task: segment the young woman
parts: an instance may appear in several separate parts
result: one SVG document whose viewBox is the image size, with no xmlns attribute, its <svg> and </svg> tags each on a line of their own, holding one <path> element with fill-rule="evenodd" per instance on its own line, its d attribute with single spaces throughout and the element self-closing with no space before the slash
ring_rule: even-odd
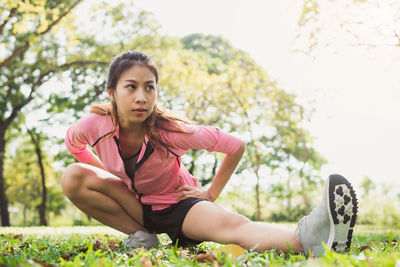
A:
<svg viewBox="0 0 400 267">
<path fill-rule="evenodd" d="M 67 148 L 80 163 L 75 163 L 67 167 L 62 176 L 62 185 L 65 194 L 77 207 L 90 216 L 107 225 L 129 235 L 123 244 L 128 247 L 143 246 L 147 248 L 159 245 L 156 233 L 167 233 L 173 241 L 182 246 L 208 241 L 223 243 L 233 243 L 248 249 L 256 246 L 256 251 L 264 251 L 274 248 L 284 251 L 289 251 L 288 243 L 295 251 L 316 254 L 323 251 L 322 242 L 340 253 L 349 249 L 357 211 L 357 203 L 355 194 L 349 182 L 340 175 L 331 175 L 326 183 L 323 199 L 318 207 L 309 215 L 302 218 L 296 231 L 251 221 L 243 216 L 226 210 L 214 203 L 234 171 L 245 149 L 245 144 L 239 139 L 221 131 L 215 127 L 194 125 L 158 108 L 158 87 L 159 77 L 156 65 L 147 55 L 136 51 L 128 51 L 115 58 L 111 64 L 108 77 L 107 90 L 110 100 L 109 104 L 92 106 L 90 113 L 68 129 L 65 141 Z M 181 156 L 191 149 L 202 149 L 220 152 L 226 154 L 222 163 L 208 190 L 203 189 L 196 178 L 192 177 L 181 163 Z M 92 153 L 88 146 L 92 147 L 97 154 Z"/>
</svg>

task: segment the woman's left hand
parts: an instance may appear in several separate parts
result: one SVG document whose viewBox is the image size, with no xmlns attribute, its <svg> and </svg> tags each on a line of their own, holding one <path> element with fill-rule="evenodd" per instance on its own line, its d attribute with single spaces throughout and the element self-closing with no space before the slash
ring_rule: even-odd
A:
<svg viewBox="0 0 400 267">
<path fill-rule="evenodd" d="M 181 191 L 181 194 L 176 198 L 178 201 L 186 199 L 191 197 L 205 199 L 211 201 L 213 201 L 210 196 L 207 190 L 204 189 L 197 179 L 194 178 L 195 184 L 196 182 L 196 187 L 194 187 L 187 185 L 183 185 L 179 187 L 176 191 L 177 192 Z"/>
</svg>

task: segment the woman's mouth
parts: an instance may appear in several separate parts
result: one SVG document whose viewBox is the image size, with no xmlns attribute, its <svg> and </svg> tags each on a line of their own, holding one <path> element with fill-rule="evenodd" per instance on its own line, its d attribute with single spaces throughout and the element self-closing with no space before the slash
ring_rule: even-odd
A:
<svg viewBox="0 0 400 267">
<path fill-rule="evenodd" d="M 148 109 L 143 108 L 139 108 L 137 109 L 133 109 L 133 111 L 135 114 L 140 115 L 144 114 L 147 110 Z"/>
</svg>

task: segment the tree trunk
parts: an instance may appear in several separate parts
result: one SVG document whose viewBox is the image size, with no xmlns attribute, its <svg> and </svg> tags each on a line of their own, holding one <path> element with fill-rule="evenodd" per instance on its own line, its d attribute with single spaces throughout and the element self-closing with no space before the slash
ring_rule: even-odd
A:
<svg viewBox="0 0 400 267">
<path fill-rule="evenodd" d="M 307 195 L 305 191 L 304 181 L 302 180 L 301 179 L 301 184 L 303 199 L 304 202 L 305 214 L 309 214 L 309 200 Z"/>
<path fill-rule="evenodd" d="M 303 199 L 305 211 L 305 214 L 309 214 L 309 201 L 308 197 L 306 193 L 304 181 L 303 176 L 304 176 L 303 173 L 302 169 L 301 169 L 299 174 L 301 182 L 301 188 Z"/>
<path fill-rule="evenodd" d="M 47 191 L 45 183 L 45 174 L 42 160 L 40 147 L 35 149 L 38 157 L 38 161 L 40 169 L 42 185 L 42 202 L 40 206 L 39 207 L 39 211 L 40 225 L 47 226 L 46 215 L 46 207 L 47 195 Z"/>
<path fill-rule="evenodd" d="M 25 226 L 27 223 L 27 210 L 25 204 L 23 207 L 23 225 Z"/>
<path fill-rule="evenodd" d="M 5 192 L 4 170 L 5 147 L 6 146 L 5 133 L 5 127 L 0 128 L 0 203 L 1 221 L 1 225 L 4 226 L 10 226 L 10 221 L 8 207 L 8 201 Z"/>
<path fill-rule="evenodd" d="M 196 150 L 191 150 L 191 154 L 192 160 L 190 167 L 188 170 L 188 171 L 192 176 L 194 172 L 196 166 L 197 152 Z"/>
<path fill-rule="evenodd" d="M 291 213 L 290 215 L 291 211 L 292 199 L 291 193 L 290 180 L 289 178 L 287 181 L 287 190 L 288 190 L 287 192 L 289 193 L 287 197 L 287 208 L 286 206 L 287 214 L 287 218 L 290 219 L 291 217 Z"/>
<path fill-rule="evenodd" d="M 42 189 L 42 201 L 39 207 L 38 208 L 40 225 L 47 226 L 46 215 L 47 190 L 46 187 L 45 180 L 46 182 L 45 175 L 45 174 L 41 152 L 40 141 L 40 133 L 35 133 L 35 131 L 33 130 L 28 129 L 28 133 L 30 134 L 32 142 L 33 143 L 35 147 L 35 151 L 37 156 L 38 164 L 40 168 L 41 177 Z"/>
<path fill-rule="evenodd" d="M 257 181 L 255 189 L 256 193 L 256 213 L 257 211 L 256 220 L 259 221 L 260 221 L 261 217 L 261 210 L 260 203 L 259 186 L 259 182 L 260 178 L 259 180 L 258 170 L 257 169 L 256 174 Z"/>
</svg>

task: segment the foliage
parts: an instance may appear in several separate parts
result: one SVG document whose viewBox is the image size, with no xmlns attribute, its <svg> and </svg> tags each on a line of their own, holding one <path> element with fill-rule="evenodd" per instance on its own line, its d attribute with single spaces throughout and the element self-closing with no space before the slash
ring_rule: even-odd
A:
<svg viewBox="0 0 400 267">
<path fill-rule="evenodd" d="M 371 224 L 389 227 L 400 227 L 400 204 L 399 185 L 395 183 L 385 184 L 387 183 L 381 183 L 378 187 L 371 178 L 365 177 L 362 181 L 360 186 L 361 188 L 359 198 L 360 198 L 359 205 L 359 211 L 358 222 L 364 224 Z"/>
<path fill-rule="evenodd" d="M 82 0 L 60 1 L 11 1 L 7 0 L 0 3 L 0 48 L 2 52 L 0 56 L 0 156 L 0 208 L 2 225 L 9 225 L 8 202 L 5 192 L 3 167 L 6 143 L 9 139 L 6 139 L 6 133 L 10 139 L 9 126 L 23 122 L 22 109 L 35 100 L 41 98 L 37 91 L 41 86 L 58 72 L 72 66 L 80 64 L 91 64 L 87 62 L 77 62 L 69 61 L 65 56 L 65 50 L 62 43 L 71 36 L 71 27 L 64 23 L 71 12 Z"/>
<path fill-rule="evenodd" d="M 22 206 L 22 214 L 23 222 L 27 224 L 38 224 L 39 222 L 30 222 L 25 217 L 27 210 L 37 210 L 41 203 L 42 186 L 41 188 L 41 176 L 36 157 L 35 150 L 29 138 L 23 136 L 20 140 L 13 156 L 6 159 L 5 164 L 5 170 L 7 185 L 7 195 L 11 205 L 17 204 Z M 60 214 L 61 210 L 65 207 L 65 202 L 59 181 L 61 173 L 53 168 L 51 159 L 42 150 L 43 156 L 43 161 L 47 179 L 46 184 L 48 197 L 46 202 L 47 210 L 55 214 Z"/>
<path fill-rule="evenodd" d="M 216 124 L 231 132 L 236 133 L 245 138 L 247 145 L 245 157 L 238 171 L 249 170 L 256 176 L 257 182 L 255 187 L 256 197 L 257 220 L 261 219 L 260 193 L 259 182 L 261 178 L 265 177 L 279 167 L 301 172 L 299 176 L 301 180 L 305 179 L 301 191 L 305 193 L 315 188 L 318 177 L 315 172 L 325 163 L 325 159 L 312 147 L 313 140 L 307 130 L 301 125 L 305 119 L 306 112 L 302 106 L 297 103 L 294 95 L 287 93 L 276 84 L 261 67 L 257 65 L 247 53 L 233 47 L 221 37 L 217 36 L 197 34 L 193 34 L 182 38 L 183 47 L 197 53 L 203 61 L 208 73 L 217 74 L 220 79 L 211 87 L 198 87 L 196 92 L 206 91 L 200 95 L 200 99 L 207 99 L 207 102 L 198 105 L 199 98 L 187 98 L 186 102 L 192 103 L 188 107 L 199 107 L 194 110 L 203 115 L 199 121 L 212 122 L 214 121 L 203 117 L 213 118 L 214 113 L 218 114 Z M 204 113 L 204 105 L 210 105 L 214 108 Z M 300 170 L 295 167 L 297 162 L 303 163 Z M 286 179 L 291 179 L 296 176 L 289 172 Z M 212 80 L 212 76 L 207 80 Z M 278 186 L 282 185 L 278 181 Z"/>
<path fill-rule="evenodd" d="M 107 100 L 105 92 L 108 62 L 122 51 L 136 49 L 151 54 L 161 69 L 161 89 L 160 100 L 168 108 L 182 114 L 199 124 L 214 125 L 245 139 L 248 147 L 237 173 L 246 171 L 257 179 L 255 190 L 256 219 L 261 220 L 262 189 L 259 181 L 281 168 L 287 171 L 279 173 L 286 178 L 277 182 L 276 186 L 289 185 L 295 176 L 300 176 L 301 187 L 288 187 L 289 196 L 303 192 L 305 211 L 309 205 L 305 196 L 317 186 L 318 178 L 316 172 L 325 161 L 313 148 L 313 140 L 302 124 L 306 116 L 304 108 L 296 102 L 296 97 L 278 86 L 258 64 L 245 52 L 232 46 L 229 42 L 219 36 L 192 34 L 181 39 L 157 34 L 159 26 L 150 13 L 132 7 L 132 2 L 126 3 L 101 2 L 93 5 L 88 15 L 90 22 L 79 24 L 78 16 L 69 16 L 53 29 L 51 21 L 46 24 L 47 18 L 61 19 L 64 9 L 70 11 L 79 1 L 65 3 L 55 2 L 51 5 L 41 1 L 16 7 L 18 12 L 14 14 L 14 4 L 4 5 L 4 10 L 9 10 L 9 16 L 32 22 L 27 28 L 12 18 L 7 26 L 7 37 L 14 31 L 17 35 L 16 41 L 29 40 L 29 46 L 19 56 L 13 56 L 13 52 L 19 47 L 17 43 L 6 43 L 11 59 L 4 59 L 4 84 L 5 106 L 4 114 L 12 113 L 22 100 L 26 115 L 37 108 L 48 113 L 44 121 L 51 127 L 70 124 L 87 112 L 90 104 Z M 201 151 L 191 151 L 184 160 L 193 175 L 205 184 L 212 180 L 222 156 Z M 55 159 L 63 162 L 64 166 L 72 162 L 71 156 L 58 152 Z M 51 88 L 47 91 L 42 90 L 47 81 L 57 84 L 65 84 L 70 86 Z M 24 115 L 14 116 L 14 123 L 25 124 Z M 35 10 L 32 18 L 24 8 Z M 294 210 L 295 206 L 288 202 L 287 210 Z M 63 145 L 61 141 L 55 141 L 52 146 Z M 26 174 L 29 168 L 18 170 Z M 270 191 L 278 193 L 273 196 L 279 196 L 279 189 Z M 7 177 L 9 186 L 14 182 Z M 42 32 L 40 28 L 49 29 Z"/>
<path fill-rule="evenodd" d="M 258 253 L 251 251 L 247 251 L 242 255 L 236 258 L 223 252 L 218 244 L 207 242 L 193 248 L 179 248 L 172 245 L 166 235 L 159 235 L 162 241 L 160 246 L 156 249 L 127 249 L 121 247 L 121 235 L 109 234 L 105 235 L 97 234 L 78 234 L 74 233 L 49 235 L 39 234 L 17 234 L 19 230 L 8 229 L 8 233 L 1 234 L 0 245 L 0 265 L 11 266 L 148 266 L 156 265 L 167 266 L 257 266 L 262 265 L 277 266 L 393 266 L 400 261 L 399 246 L 398 241 L 400 236 L 396 233 L 357 235 L 353 237 L 353 244 L 350 252 L 342 255 L 327 250 L 326 256 L 318 258 L 307 258 L 301 254 L 291 253 L 286 254 L 273 250 L 263 253 Z M 46 228 L 43 228 L 42 232 L 46 232 Z"/>
<path fill-rule="evenodd" d="M 295 51 L 304 53 L 309 55 L 313 55 L 317 47 L 322 47 L 326 49 L 338 44 L 339 39 L 344 39 L 347 44 L 355 46 L 359 46 L 374 49 L 384 46 L 391 46 L 394 50 L 400 46 L 400 34 L 398 26 L 398 15 L 400 11 L 400 3 L 397 1 L 388 1 L 382 2 L 378 0 L 353 0 L 349 1 L 345 0 L 328 1 L 318 0 L 301 0 L 302 4 L 301 13 L 298 20 L 298 24 L 297 33 L 295 37 Z M 327 30 L 331 30 L 334 29 L 343 36 L 334 36 L 327 34 Z"/>
</svg>

